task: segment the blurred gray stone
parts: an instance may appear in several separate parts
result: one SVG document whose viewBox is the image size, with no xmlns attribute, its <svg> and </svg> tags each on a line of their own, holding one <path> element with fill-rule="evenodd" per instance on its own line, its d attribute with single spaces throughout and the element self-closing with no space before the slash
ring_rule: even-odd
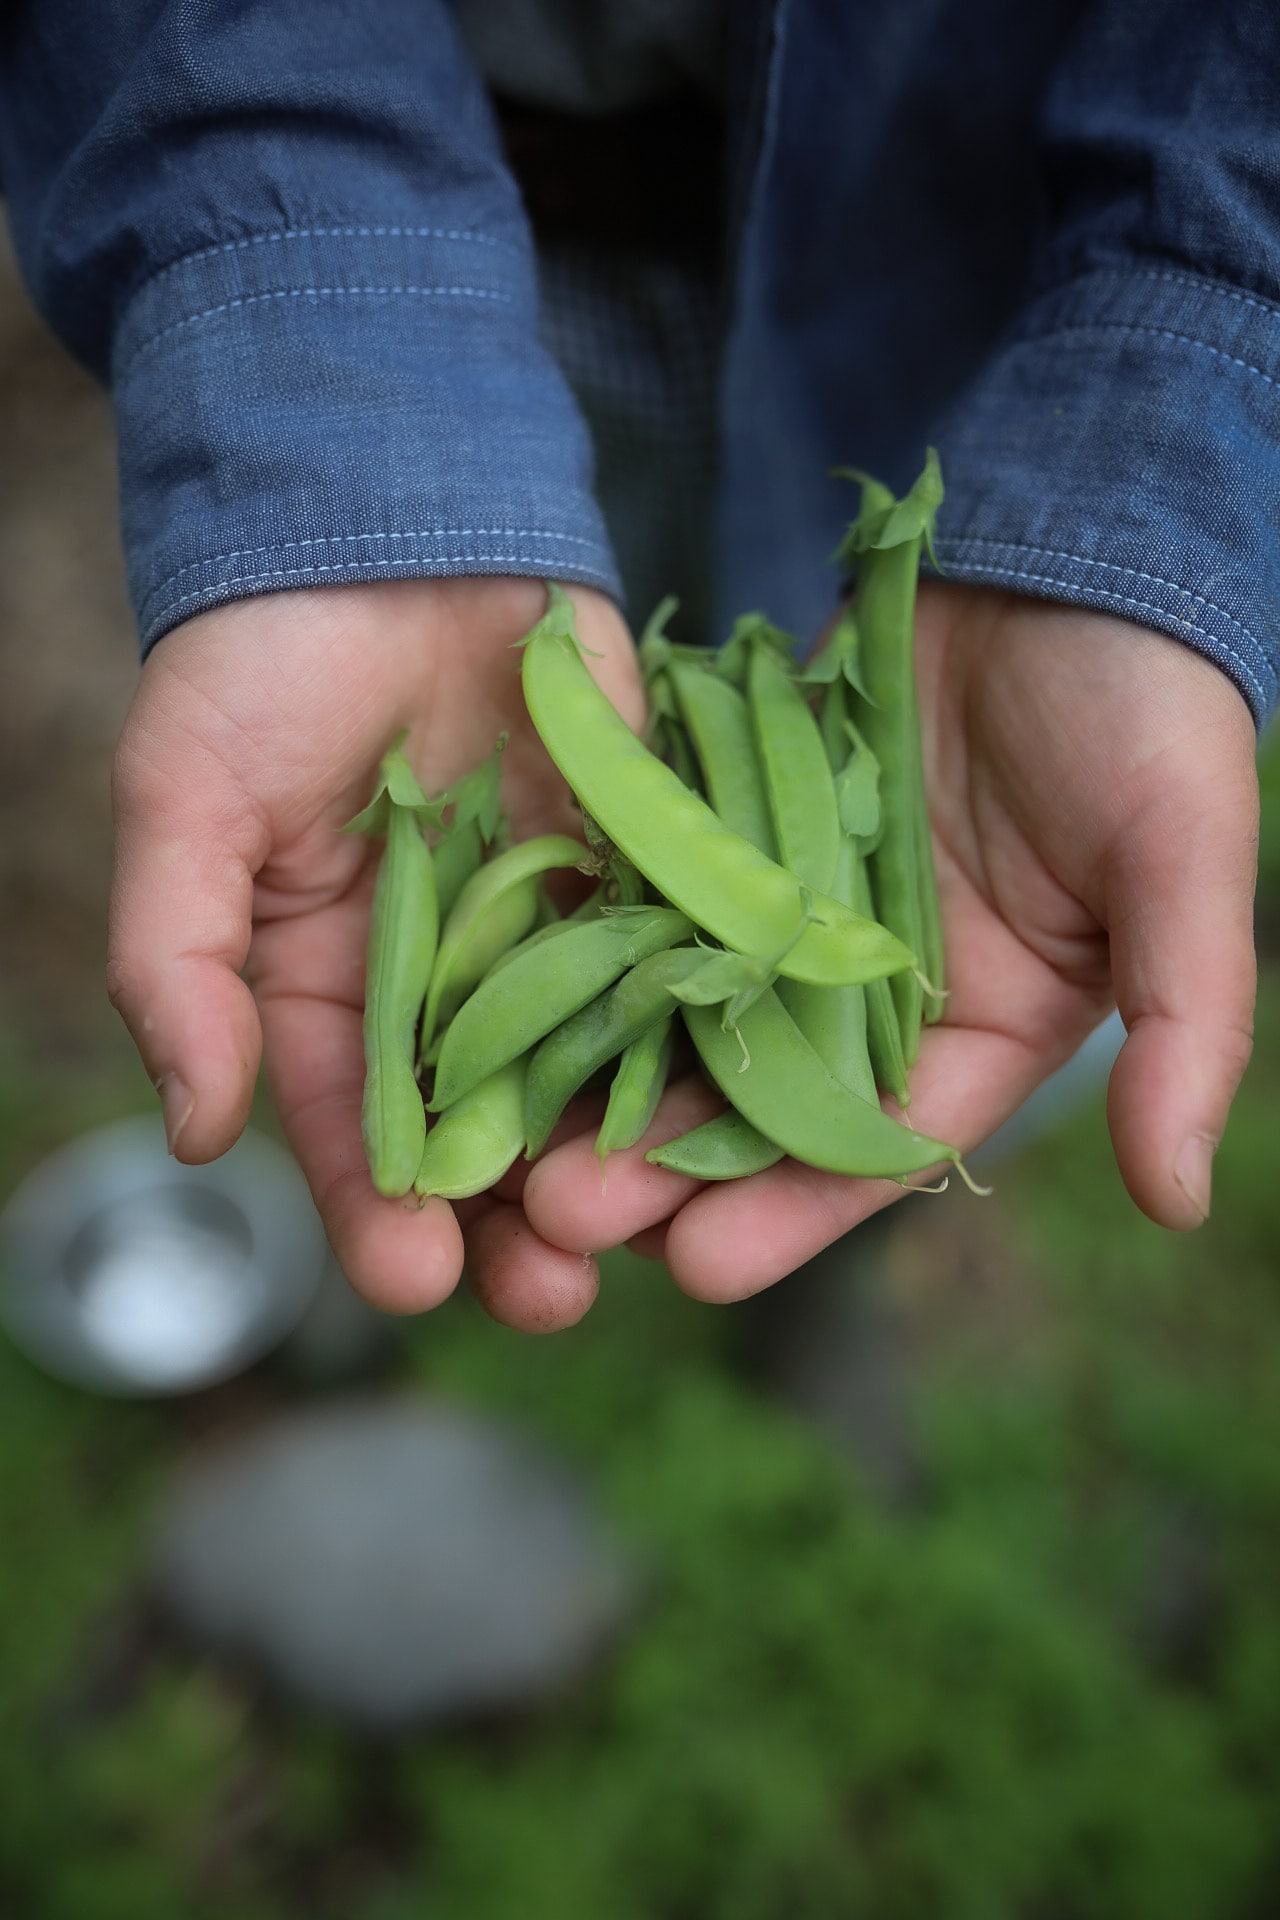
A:
<svg viewBox="0 0 1280 1920">
<path fill-rule="evenodd" d="M 360 1399 L 307 1407 L 191 1463 L 173 1486 L 154 1539 L 152 1566 L 161 1601 L 186 1631 L 208 1647 L 243 1657 L 296 1701 L 371 1730 L 392 1731 L 416 1722 L 516 1709 L 563 1688 L 605 1650 L 631 1608 L 636 1578 L 572 1477 L 517 1434 L 457 1408 L 432 1403 Z"/>
</svg>

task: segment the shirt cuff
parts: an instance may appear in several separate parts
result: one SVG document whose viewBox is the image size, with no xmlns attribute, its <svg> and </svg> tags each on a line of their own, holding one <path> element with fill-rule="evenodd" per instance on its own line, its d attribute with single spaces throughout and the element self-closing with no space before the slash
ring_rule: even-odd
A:
<svg viewBox="0 0 1280 1920">
<path fill-rule="evenodd" d="M 569 390 L 539 340 L 535 277 L 527 250 L 497 236 L 471 230 L 371 224 L 261 232 L 203 250 L 158 272 L 131 301 L 116 337 L 113 364 L 126 560 L 144 654 L 167 630 L 196 613 L 240 597 L 293 588 L 384 579 L 496 574 L 557 577 L 619 593 L 615 564 L 592 488 L 591 446 Z"/>
<path fill-rule="evenodd" d="M 936 547 L 941 575 L 1112 613 L 1171 635 L 1212 659 L 1236 682 L 1260 726 L 1276 703 L 1280 632 L 1280 308 L 1258 296 L 1177 270 L 1156 267 L 1097 271 L 1039 298 L 937 432 L 947 490 Z"/>
</svg>

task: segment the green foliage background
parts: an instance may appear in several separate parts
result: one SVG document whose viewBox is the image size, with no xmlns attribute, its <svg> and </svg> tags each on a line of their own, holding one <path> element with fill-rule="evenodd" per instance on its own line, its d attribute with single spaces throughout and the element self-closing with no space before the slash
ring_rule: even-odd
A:
<svg viewBox="0 0 1280 1920">
<path fill-rule="evenodd" d="M 584 1326 L 542 1343 L 504 1333 L 460 1301 L 408 1329 L 392 1384 L 495 1410 L 576 1461 L 646 1572 L 646 1600 L 615 1655 L 577 1690 L 514 1723 L 432 1731 L 379 1747 L 281 1709 L 251 1684 L 138 1627 L 136 1572 L 152 1494 L 199 1429 L 200 1409 L 105 1403 L 52 1384 L 0 1344 L 0 1912 L 34 1920 L 781 1920 L 1265 1920 L 1280 1911 L 1280 1192 L 1274 1172 L 1280 1090 L 1280 756 L 1268 754 L 1259 923 L 1264 953 L 1258 1048 L 1218 1163 L 1213 1220 L 1184 1240 L 1144 1223 L 1119 1186 L 1098 1100 L 1001 1170 L 990 1268 L 949 1296 L 928 1265 L 952 1229 L 927 1225 L 911 1259 L 889 1264 L 913 1343 L 911 1410 L 921 1465 L 920 1498 L 888 1513 L 827 1442 L 767 1394 L 740 1365 L 737 1316 L 683 1300 L 658 1269 L 619 1255 Z M 30 1063 L 14 1045 L 0 1072 L 0 1189 L 60 1137 L 134 1103 L 137 1080 Z M 251 1390 L 274 1402 L 303 1390 L 268 1373 Z M 963 1235 L 967 1195 L 932 1205 Z"/>
</svg>

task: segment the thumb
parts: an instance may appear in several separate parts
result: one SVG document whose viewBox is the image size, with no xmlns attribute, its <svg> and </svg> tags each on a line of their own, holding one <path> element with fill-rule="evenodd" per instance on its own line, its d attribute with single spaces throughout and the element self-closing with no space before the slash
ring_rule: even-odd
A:
<svg viewBox="0 0 1280 1920">
<path fill-rule="evenodd" d="M 1250 1056 L 1256 980 L 1252 909 L 1257 865 L 1258 793 L 1252 730 L 1242 703 L 1224 681 L 1223 691 L 1236 707 L 1218 725 L 1200 728 L 1192 763 L 1149 794 L 1115 843 L 1104 882 L 1114 987 L 1128 1036 L 1112 1072 L 1108 1098 L 1109 1124 L 1120 1170 L 1135 1202 L 1157 1223 L 1176 1230 L 1197 1227 L 1209 1213 L 1213 1155 L 1225 1129 L 1231 1103 Z"/>
<path fill-rule="evenodd" d="M 115 850 L 108 942 L 108 989 L 160 1094 L 170 1151 L 189 1164 L 209 1161 L 229 1149 L 246 1124 L 261 1055 L 261 1032 L 252 994 L 239 975 L 247 957 L 252 921 L 253 877 L 265 854 L 266 834 L 242 790 L 220 763 L 181 729 L 168 729 L 155 710 L 145 675 L 118 748 L 113 779 Z"/>
</svg>

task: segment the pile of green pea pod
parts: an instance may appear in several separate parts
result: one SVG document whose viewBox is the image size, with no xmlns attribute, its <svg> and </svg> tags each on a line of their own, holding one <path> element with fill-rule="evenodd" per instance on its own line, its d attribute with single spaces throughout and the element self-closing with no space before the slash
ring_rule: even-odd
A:
<svg viewBox="0 0 1280 1920">
<path fill-rule="evenodd" d="M 647 1153 L 649 1161 L 707 1181 L 746 1177 L 789 1155 L 835 1173 L 905 1179 L 947 1161 L 964 1171 L 957 1148 L 920 1134 L 881 1110 L 882 1090 L 905 1108 L 922 1024 L 939 1016 L 944 995 L 942 945 L 925 801 L 912 651 L 916 574 L 942 490 L 934 454 L 903 500 L 863 475 L 861 509 L 837 555 L 856 585 L 819 654 L 802 670 L 792 640 L 759 615 L 745 616 L 718 651 L 673 644 L 663 632 L 674 602 L 659 607 L 639 645 L 651 712 L 647 740 L 635 736 L 597 686 L 583 658 L 568 594 L 549 583 L 547 612 L 523 641 L 523 694 L 532 723 L 584 812 L 584 841 L 557 834 L 504 845 L 497 756 L 428 800 L 397 743 L 383 759 L 379 792 L 348 829 L 385 836 L 371 918 L 364 1030 L 367 1069 L 361 1129 L 375 1187 L 388 1196 L 463 1198 L 491 1187 L 522 1154 L 538 1155 L 573 1097 L 607 1071 L 609 1092 L 595 1147 L 601 1159 L 639 1142 L 654 1115 L 684 1029 L 706 1075 L 728 1102 L 724 1113 Z M 574 912 L 558 914 L 543 883 L 558 868 L 594 874 L 596 889 Z"/>
</svg>

